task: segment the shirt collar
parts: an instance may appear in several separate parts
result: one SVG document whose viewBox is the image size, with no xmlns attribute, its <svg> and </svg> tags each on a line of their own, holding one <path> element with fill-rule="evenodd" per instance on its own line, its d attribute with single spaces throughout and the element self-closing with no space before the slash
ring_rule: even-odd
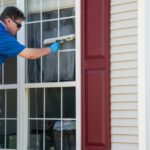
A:
<svg viewBox="0 0 150 150">
<path fill-rule="evenodd" d="M 4 23 L 0 20 L 0 24 L 7 30 L 7 29 Z"/>
</svg>

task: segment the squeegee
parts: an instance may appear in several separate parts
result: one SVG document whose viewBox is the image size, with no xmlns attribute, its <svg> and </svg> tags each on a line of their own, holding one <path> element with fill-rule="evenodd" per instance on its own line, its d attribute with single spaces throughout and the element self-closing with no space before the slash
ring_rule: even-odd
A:
<svg viewBox="0 0 150 150">
<path fill-rule="evenodd" d="M 62 43 L 71 41 L 75 39 L 75 34 L 69 34 L 71 35 L 61 36 L 57 38 L 49 38 L 44 40 L 43 44 L 50 44 L 56 42 L 60 42 L 62 45 Z"/>
</svg>

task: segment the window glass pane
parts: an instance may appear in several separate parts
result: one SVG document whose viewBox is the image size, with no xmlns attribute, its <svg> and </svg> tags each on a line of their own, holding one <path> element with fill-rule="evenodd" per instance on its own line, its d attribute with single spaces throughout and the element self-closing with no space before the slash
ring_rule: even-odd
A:
<svg viewBox="0 0 150 150">
<path fill-rule="evenodd" d="M 63 20 L 60 20 L 60 36 L 66 36 L 64 35 L 74 34 L 75 32 L 75 19 L 67 19 Z"/>
<path fill-rule="evenodd" d="M 75 52 L 61 52 L 60 55 L 60 81 L 74 81 L 75 79 Z"/>
<path fill-rule="evenodd" d="M 30 89 L 29 105 L 29 117 L 32 118 L 42 118 L 43 116 L 43 101 L 44 103 L 43 97 L 44 99 L 43 94 L 43 89 Z"/>
<path fill-rule="evenodd" d="M 46 88 L 45 95 L 46 97 L 45 98 L 46 102 L 45 103 L 46 107 L 45 105 L 46 112 L 45 110 L 45 117 L 48 118 L 60 118 L 61 116 L 61 107 L 60 103 L 61 105 L 60 97 L 61 99 L 60 90 L 59 88 L 48 88 L 47 90 Z"/>
<path fill-rule="evenodd" d="M 4 90 L 0 90 L 0 118 L 4 118 L 5 116 L 5 91 Z"/>
<path fill-rule="evenodd" d="M 31 48 L 40 48 L 40 44 L 41 36 L 40 37 L 41 33 L 40 35 L 41 27 L 40 23 L 32 23 L 34 24 L 30 24 L 26 25 L 27 35 L 27 46 Z"/>
<path fill-rule="evenodd" d="M 43 70 L 42 71 L 42 78 L 43 82 L 57 82 L 58 80 L 58 58 L 57 54 L 55 54 L 51 53 L 51 54 L 44 57 L 43 56 L 42 66 Z"/>
<path fill-rule="evenodd" d="M 41 60 L 39 59 L 35 59 L 37 60 L 28 60 L 27 65 L 28 63 L 27 69 L 28 67 L 28 72 L 27 70 L 28 74 L 27 82 L 32 83 L 36 83 L 41 81 L 40 70 L 41 72 L 41 67 L 40 63 L 41 65 Z"/>
<path fill-rule="evenodd" d="M 27 21 L 30 21 L 28 22 L 32 21 L 36 21 L 40 20 L 40 0 L 27 0 L 26 3 L 27 16 L 26 14 L 27 18 Z"/>
<path fill-rule="evenodd" d="M 4 65 L 4 84 L 8 84 L 17 83 L 17 58 L 11 58 L 7 59 L 7 60 Z"/>
<path fill-rule="evenodd" d="M 35 59 L 37 60 L 28 60 L 27 63 L 27 74 L 26 81 L 31 83 L 40 82 L 41 76 L 40 78 L 41 66 L 41 60 L 39 59 Z M 27 46 L 33 48 L 40 48 L 40 23 L 35 23 L 37 24 L 31 24 L 27 25 Z"/>
<path fill-rule="evenodd" d="M 29 131 L 28 146 L 28 150 L 43 150 L 43 121 L 39 120 L 30 120 L 29 123 Z"/>
<path fill-rule="evenodd" d="M 7 120 L 7 126 L 6 131 L 7 139 L 6 137 L 7 141 L 6 139 L 7 146 L 6 144 L 7 148 L 12 149 L 16 149 L 17 145 L 17 121 L 13 120 Z"/>
<path fill-rule="evenodd" d="M 76 107 L 75 100 L 75 88 L 73 87 L 71 88 L 63 88 L 63 117 L 66 118 L 75 118 L 75 107 L 76 109 L 75 105 Z"/>
<path fill-rule="evenodd" d="M 69 49 L 75 49 L 75 39 L 74 39 L 70 41 L 67 41 L 61 44 L 61 48 L 62 50 Z"/>
<path fill-rule="evenodd" d="M 60 134 L 61 125 L 60 121 L 56 120 L 48 120 L 46 121 L 45 122 L 45 150 L 60 150 L 60 146 L 61 140 L 60 141 L 61 137 L 61 132 Z M 59 130 L 55 129 L 58 128 L 59 128 Z"/>
<path fill-rule="evenodd" d="M 7 118 L 17 118 L 17 91 L 15 90 L 7 90 L 7 111 L 6 115 L 7 113 Z"/>
<path fill-rule="evenodd" d="M 43 25 L 43 40 L 47 39 L 48 38 L 53 38 L 58 36 L 58 25 L 57 21 L 52 21 L 48 22 L 44 22 Z"/>
<path fill-rule="evenodd" d="M 56 10 L 52 11 L 49 11 L 43 12 L 42 16 L 43 14 L 43 20 L 49 19 L 53 19 L 58 17 L 58 11 Z"/>
<path fill-rule="evenodd" d="M 0 148 L 4 148 L 5 146 L 5 121 L 4 120 L 0 120 Z"/>
<path fill-rule="evenodd" d="M 60 122 L 59 120 L 55 122 L 54 125 L 53 130 L 54 128 L 54 138 L 55 146 L 55 150 L 61 150 L 61 120 Z"/>
<path fill-rule="evenodd" d="M 68 8 L 66 9 L 61 9 L 60 12 L 60 17 L 66 17 L 75 16 L 75 8 Z"/>
<path fill-rule="evenodd" d="M 76 134 L 75 130 L 76 132 L 75 121 L 71 120 L 66 120 L 64 121 L 63 122 L 63 150 L 76 150 Z"/>
<path fill-rule="evenodd" d="M 43 0 L 42 3 L 42 7 L 43 5 L 42 10 L 43 20 L 48 19 L 53 19 L 58 17 L 58 8 L 57 10 L 58 4 L 58 0 Z"/>
</svg>

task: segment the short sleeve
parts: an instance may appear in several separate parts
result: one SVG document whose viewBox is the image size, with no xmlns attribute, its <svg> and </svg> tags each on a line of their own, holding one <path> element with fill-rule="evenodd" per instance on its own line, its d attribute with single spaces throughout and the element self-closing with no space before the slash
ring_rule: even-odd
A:
<svg viewBox="0 0 150 150">
<path fill-rule="evenodd" d="M 12 57 L 17 56 L 20 52 L 26 48 L 27 47 L 23 45 L 18 42 L 15 38 L 16 37 L 14 37 L 7 32 L 6 31 L 4 32 L 0 32 L 0 55 L 4 55 L 8 57 Z"/>
</svg>

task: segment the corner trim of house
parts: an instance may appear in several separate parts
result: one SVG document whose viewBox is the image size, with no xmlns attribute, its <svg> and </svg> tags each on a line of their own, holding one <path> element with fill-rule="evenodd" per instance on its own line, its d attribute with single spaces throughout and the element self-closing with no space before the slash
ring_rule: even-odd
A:
<svg viewBox="0 0 150 150">
<path fill-rule="evenodd" d="M 146 150 L 150 149 L 150 1 L 148 0 L 138 0 L 138 117 L 139 145 L 139 150 Z"/>
<path fill-rule="evenodd" d="M 77 65 L 76 70 L 76 78 L 77 82 L 76 89 L 76 100 L 77 98 L 76 105 L 76 125 L 77 133 L 78 137 L 76 137 L 76 145 L 77 145 L 76 149 L 81 150 L 81 137 L 82 139 L 81 134 L 81 129 L 82 131 L 81 126 L 81 0 L 77 0 L 75 1 L 76 11 L 76 30 L 75 28 L 76 32 L 76 50 L 77 48 L 76 55 L 76 61 L 79 62 L 75 65 Z"/>
</svg>

